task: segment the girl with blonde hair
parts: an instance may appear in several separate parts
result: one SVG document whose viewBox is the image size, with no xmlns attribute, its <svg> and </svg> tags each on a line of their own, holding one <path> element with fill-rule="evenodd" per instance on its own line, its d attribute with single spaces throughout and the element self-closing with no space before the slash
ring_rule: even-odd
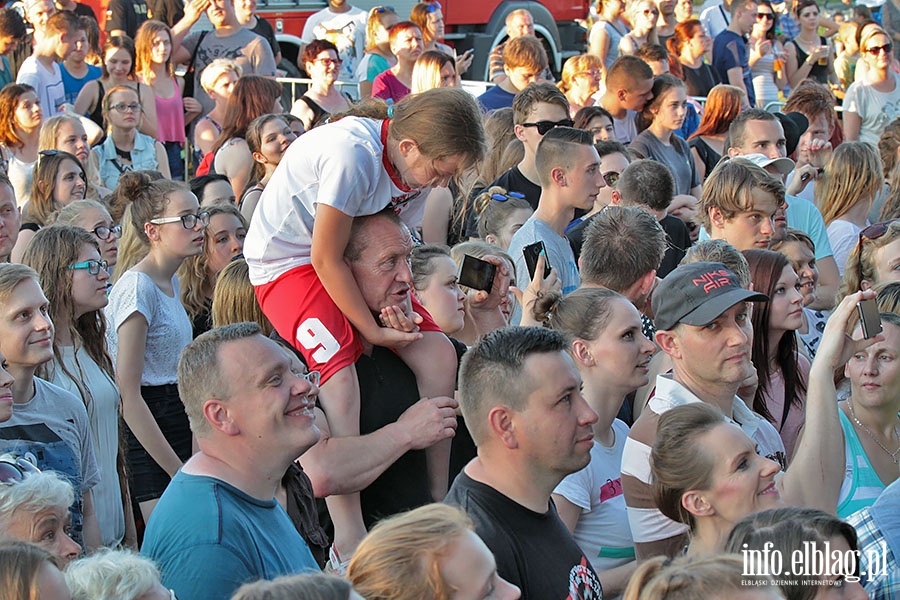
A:
<svg viewBox="0 0 900 600">
<path fill-rule="evenodd" d="M 451 56 L 439 50 L 426 50 L 418 58 L 413 69 L 411 93 L 415 94 L 431 89 L 441 87 L 457 87 L 459 83 L 459 77 L 456 71 L 455 62 Z"/>
<path fill-rule="evenodd" d="M 371 98 L 372 85 L 376 76 L 389 69 L 396 64 L 396 59 L 390 49 L 389 34 L 389 29 L 401 20 L 392 7 L 388 6 L 376 6 L 369 11 L 367 21 L 365 36 L 365 53 L 356 70 L 356 78 L 359 83 L 359 92 L 360 98 Z"/>
<path fill-rule="evenodd" d="M 653 0 L 635 0 L 626 11 L 629 16 L 629 21 L 632 26 L 632 30 L 621 38 L 618 48 L 620 56 L 625 55 L 633 55 L 641 47 L 647 45 L 659 45 L 659 40 L 656 30 L 657 23 L 659 16 L 659 10 Z"/>
<path fill-rule="evenodd" d="M 76 156 L 84 169 L 87 180 L 87 187 L 86 198 L 93 200 L 99 200 L 111 191 L 101 185 L 99 174 L 98 158 L 91 150 L 88 136 L 80 119 L 70 115 L 57 115 L 45 121 L 41 128 L 39 143 L 39 151 L 45 151 L 56 150 L 68 152 Z"/>
<path fill-rule="evenodd" d="M 70 600 L 69 591 L 64 577 L 58 566 L 58 561 L 45 551 L 34 545 L 22 542 L 13 542 L 0 545 L 0 600 Z"/>
</svg>

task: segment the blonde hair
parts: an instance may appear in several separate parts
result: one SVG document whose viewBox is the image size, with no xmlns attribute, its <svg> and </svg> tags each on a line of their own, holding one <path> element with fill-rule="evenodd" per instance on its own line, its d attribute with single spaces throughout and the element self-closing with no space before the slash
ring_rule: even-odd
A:
<svg viewBox="0 0 900 600">
<path fill-rule="evenodd" d="M 76 560 L 69 564 L 65 572 L 66 581 L 71 592 L 73 600 L 135 600 L 153 591 L 155 586 L 160 583 L 160 573 L 153 561 L 129 550 L 120 550 L 102 549 L 89 556 Z"/>
<path fill-rule="evenodd" d="M 697 558 L 683 557 L 672 560 L 663 556 L 653 558 L 641 564 L 632 576 L 623 596 L 624 600 L 693 600 L 697 598 L 722 598 L 752 589 L 765 591 L 783 597 L 773 582 L 766 577 L 752 577 L 744 575 L 743 560 L 739 555 L 732 554 Z M 753 588 L 746 587 L 748 579 L 754 580 Z"/>
<path fill-rule="evenodd" d="M 390 16 L 396 17 L 399 22 L 399 17 L 393 8 L 385 6 L 376 6 L 369 10 L 366 26 L 365 37 L 365 52 L 370 53 L 377 45 L 376 37 L 378 33 L 379 28 L 387 29 L 384 25 L 384 18 Z"/>
<path fill-rule="evenodd" d="M 228 58 L 216 58 L 210 64 L 205 67 L 201 73 L 200 80 L 201 87 L 207 92 L 211 91 L 219 77 L 229 72 L 234 72 L 239 79 L 242 75 L 242 69 L 238 63 L 232 59 Z"/>
<path fill-rule="evenodd" d="M 440 572 L 440 562 L 450 546 L 463 534 L 473 528 L 471 520 L 461 509 L 443 504 L 429 504 L 406 513 L 391 517 L 378 523 L 362 541 L 354 554 L 349 566 L 347 576 L 358 593 L 368 600 L 420 600 L 424 598 L 439 600 L 449 600 L 453 591 L 444 580 Z"/>
<path fill-rule="evenodd" d="M 33 269 L 23 264 L 11 263 L 0 263 L 0 303 L 4 303 L 8 301 L 14 290 L 19 284 L 26 280 L 31 279 L 35 281 L 39 286 L 39 278 L 37 272 Z"/>
<path fill-rule="evenodd" d="M 50 118 L 44 121 L 40 130 L 39 145 L 39 151 L 59 149 L 57 140 L 59 129 L 64 123 L 76 124 L 81 127 L 81 121 L 76 117 L 70 115 L 62 114 Z M 89 149 L 88 158 L 82 166 L 85 172 L 87 188 L 86 197 L 92 200 L 99 200 L 101 196 L 100 192 L 101 184 L 98 165 L 96 163 L 96 155 Z"/>
<path fill-rule="evenodd" d="M 58 568 L 58 564 L 55 558 L 40 547 L 21 541 L 8 541 L 0 544 L 0 600 L 40 600 L 41 596 L 38 578 L 41 570 L 48 563 Z"/>
<path fill-rule="evenodd" d="M 872 145 L 862 142 L 843 142 L 836 148 L 826 164 L 824 176 L 816 182 L 815 191 L 816 203 L 821 212 L 826 226 L 846 213 L 860 202 L 871 203 L 882 187 L 883 183 L 882 163 L 878 153 Z"/>
<path fill-rule="evenodd" d="M 876 254 L 880 249 L 900 238 L 900 221 L 894 221 L 888 225 L 884 234 L 876 239 L 870 239 L 865 236 L 854 245 L 847 259 L 837 300 L 839 301 L 845 297 L 862 289 L 862 280 L 874 285 L 880 283 L 877 279 Z"/>
<path fill-rule="evenodd" d="M 453 65 L 454 73 L 456 73 L 455 61 L 452 57 L 443 52 L 435 50 L 429 50 L 423 52 L 416 61 L 413 69 L 411 93 L 416 94 L 434 88 L 442 87 L 442 82 L 441 69 L 447 64 Z"/>
<path fill-rule="evenodd" d="M 561 77 L 561 81 L 557 83 L 558 88 L 564 93 L 568 92 L 572 85 L 572 81 L 576 75 L 586 72 L 593 68 L 602 69 L 604 65 L 598 56 L 591 54 L 581 54 L 567 59 L 563 67 Z"/>
<path fill-rule="evenodd" d="M 752 190 L 758 188 L 773 195 L 779 207 L 785 205 L 785 188 L 783 183 L 760 167 L 739 156 L 719 163 L 709 175 L 703 186 L 702 194 L 698 207 L 698 218 L 707 231 L 711 231 L 711 223 L 709 213 L 711 207 L 718 207 L 725 219 L 731 219 L 738 213 L 752 210 L 753 206 Z"/>
<path fill-rule="evenodd" d="M 271 335 L 274 329 L 260 307 L 253 287 L 249 279 L 249 268 L 245 259 L 239 259 L 231 262 L 219 273 L 215 286 L 211 313 L 212 317 L 213 327 L 219 327 L 230 324 L 242 322 L 255 322 L 260 326 L 262 334 L 267 337 Z"/>
</svg>

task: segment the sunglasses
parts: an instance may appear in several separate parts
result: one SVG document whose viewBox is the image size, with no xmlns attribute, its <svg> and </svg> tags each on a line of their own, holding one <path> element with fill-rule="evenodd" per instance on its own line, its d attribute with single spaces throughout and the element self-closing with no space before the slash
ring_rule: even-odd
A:
<svg viewBox="0 0 900 600">
<path fill-rule="evenodd" d="M 36 458 L 31 453 L 27 453 L 24 457 L 17 457 L 11 454 L 5 454 L 0 457 L 0 484 L 7 485 L 13 485 L 22 481 L 31 474 L 40 472 L 36 465 Z"/>
<path fill-rule="evenodd" d="M 620 177 L 620 173 L 615 171 L 608 171 L 610 172 L 603 173 L 602 176 L 606 184 L 610 187 L 614 188 L 617 184 Z"/>
<path fill-rule="evenodd" d="M 774 14 L 772 13 L 757 13 L 756 17 L 758 21 L 759 20 L 769 20 L 774 21 Z"/>
<path fill-rule="evenodd" d="M 562 126 L 565 127 L 571 127 L 574 125 L 574 121 L 570 119 L 565 119 L 556 122 L 544 120 L 536 122 L 521 123 L 522 127 L 536 127 L 540 135 L 544 135 L 554 128 Z"/>
<path fill-rule="evenodd" d="M 511 199 L 525 199 L 525 195 L 519 192 L 511 191 L 505 194 L 497 193 L 491 194 L 491 198 L 496 201 L 501 202 L 505 202 Z"/>
<path fill-rule="evenodd" d="M 865 52 L 873 55 L 877 55 L 882 52 L 889 54 L 892 52 L 892 45 L 893 44 L 889 43 L 884 45 L 866 48 Z"/>
<path fill-rule="evenodd" d="M 863 240 L 867 239 L 873 242 L 886 234 L 892 224 L 900 219 L 892 219 L 879 223 L 873 224 L 865 228 L 860 231 L 856 250 L 858 283 L 863 282 L 862 256 L 861 255 L 863 247 Z"/>
</svg>

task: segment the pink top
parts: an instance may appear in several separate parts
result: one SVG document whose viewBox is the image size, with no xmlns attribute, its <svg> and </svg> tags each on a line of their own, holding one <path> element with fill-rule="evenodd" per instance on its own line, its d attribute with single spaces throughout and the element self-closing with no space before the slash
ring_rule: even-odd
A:
<svg viewBox="0 0 900 600">
<path fill-rule="evenodd" d="M 373 83 L 372 92 L 372 98 L 380 98 L 386 100 L 391 99 L 396 102 L 409 95 L 411 90 L 402 83 L 394 74 L 390 69 L 389 69 L 377 75 Z"/>
<path fill-rule="evenodd" d="M 155 95 L 156 110 L 157 116 L 157 124 L 158 140 L 162 142 L 175 142 L 184 143 L 186 139 L 185 133 L 184 110 L 182 98 L 180 93 L 176 93 L 170 98 L 165 98 Z M 173 81 L 176 91 L 178 90 L 177 84 Z"/>
<path fill-rule="evenodd" d="M 788 461 L 792 459 L 800 432 L 805 421 L 805 408 L 806 398 L 804 392 L 800 397 L 801 402 L 799 406 L 792 403 L 785 422 L 779 432 L 785 447 Z M 785 394 L 784 382 L 781 371 L 777 370 L 771 374 L 770 386 L 765 397 L 766 407 L 776 420 L 775 426 L 778 430 L 783 413 Z M 798 353 L 798 368 L 803 380 L 808 382 L 810 366 L 810 362 L 805 355 Z"/>
</svg>

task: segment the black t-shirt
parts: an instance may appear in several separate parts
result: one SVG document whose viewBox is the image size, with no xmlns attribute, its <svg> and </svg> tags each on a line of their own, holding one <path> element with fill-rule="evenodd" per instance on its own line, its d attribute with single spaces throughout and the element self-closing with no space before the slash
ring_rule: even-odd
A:
<svg viewBox="0 0 900 600">
<path fill-rule="evenodd" d="M 95 21 L 97 21 L 97 17 L 93 10 L 90 6 L 76 2 L 75 7 L 73 10 L 74 13 L 79 16 L 86 16 L 91 18 Z"/>
<path fill-rule="evenodd" d="M 396 353 L 386 348 L 374 347 L 371 356 L 363 354 L 355 364 L 360 387 L 360 435 L 366 435 L 397 421 L 404 411 L 417 402 L 420 398 L 415 375 Z M 382 518 L 412 509 L 432 502 L 424 450 L 412 450 L 403 455 L 360 494 L 364 522 L 368 528 Z"/>
<path fill-rule="evenodd" d="M 518 166 L 514 166 L 485 188 L 474 191 L 469 203 L 470 207 L 475 197 L 485 189 L 496 186 L 502 187 L 508 192 L 514 191 L 523 194 L 533 210 L 537 209 L 542 190 L 541 186 L 531 181 L 522 174 Z M 466 235 L 469 239 L 478 237 L 477 224 L 477 216 L 474 210 L 468 210 L 466 224 Z"/>
<path fill-rule="evenodd" d="M 476 532 L 494 554 L 499 575 L 522 589 L 522 599 L 543 600 L 558 599 L 597 600 L 602 598 L 601 584 L 589 562 L 558 515 L 552 501 L 548 512 L 541 514 L 528 509 L 490 487 L 474 480 L 462 471 L 453 483 L 445 502 L 462 508 L 474 522 Z"/>
<path fill-rule="evenodd" d="M 280 51 L 280 47 L 277 41 L 274 29 L 270 23 L 265 19 L 257 15 L 257 24 L 250 30 L 264 38 L 269 44 L 272 50 L 273 57 L 276 57 Z"/>
<path fill-rule="evenodd" d="M 658 277 L 663 278 L 676 268 L 683 258 L 687 250 L 691 245 L 690 235 L 686 224 L 679 218 L 672 215 L 667 215 L 659 222 L 665 232 L 667 237 L 667 248 L 660 266 L 657 271 Z"/>
<path fill-rule="evenodd" d="M 107 19 L 105 27 L 107 32 L 118 30 L 124 31 L 129 37 L 134 38 L 137 30 L 143 22 L 147 20 L 148 16 L 148 7 L 145 0 L 110 0 L 107 10 Z"/>
<path fill-rule="evenodd" d="M 710 90 L 716 85 L 720 83 L 717 75 L 710 65 L 703 63 L 696 69 L 683 65 L 682 67 L 687 94 L 691 96 L 698 96 L 703 97 L 708 96 Z"/>
<path fill-rule="evenodd" d="M 149 10 L 152 19 L 166 23 L 169 27 L 173 27 L 184 15 L 184 3 L 180 0 L 147 0 Z"/>
</svg>

